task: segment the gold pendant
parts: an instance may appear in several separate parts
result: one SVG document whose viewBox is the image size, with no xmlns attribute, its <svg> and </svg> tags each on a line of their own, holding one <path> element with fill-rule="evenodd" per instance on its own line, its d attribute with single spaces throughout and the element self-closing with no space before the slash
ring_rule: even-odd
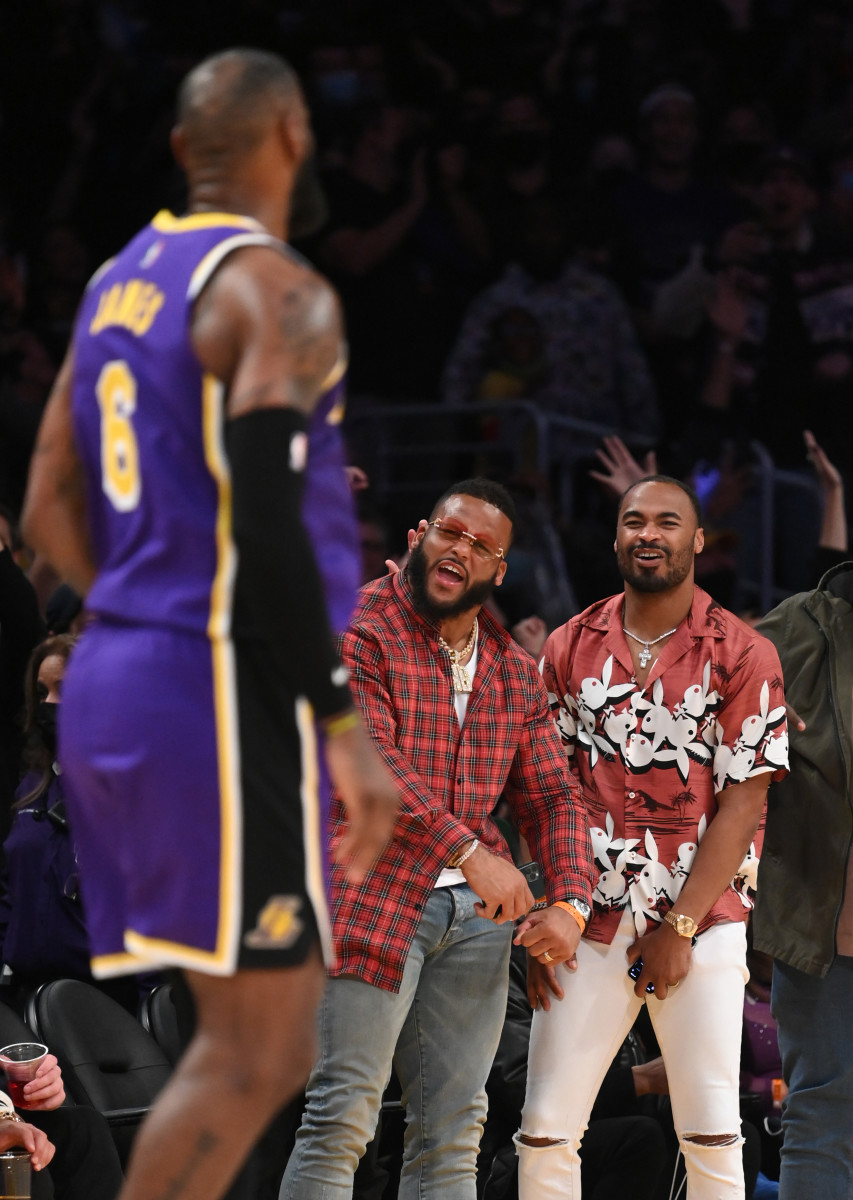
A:
<svg viewBox="0 0 853 1200">
<path fill-rule="evenodd" d="M 454 692 L 458 694 L 468 694 L 472 692 L 472 685 L 470 675 L 466 668 L 456 662 L 451 663 Z"/>
</svg>

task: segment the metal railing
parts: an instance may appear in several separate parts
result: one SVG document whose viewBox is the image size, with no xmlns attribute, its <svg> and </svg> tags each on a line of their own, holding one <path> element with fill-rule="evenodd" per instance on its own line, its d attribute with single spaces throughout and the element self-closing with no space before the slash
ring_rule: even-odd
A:
<svg viewBox="0 0 853 1200">
<path fill-rule="evenodd" d="M 552 491 L 560 518 L 571 520 L 578 464 L 593 457 L 605 437 L 616 435 L 628 440 L 637 454 L 654 447 L 653 439 L 543 409 L 529 401 L 495 401 L 456 405 L 398 400 L 389 403 L 356 396 L 350 400 L 346 421 L 347 436 L 382 503 L 393 505 L 399 500 L 429 506 L 450 482 L 474 471 L 498 476 L 504 480 L 533 471 Z M 776 579 L 777 491 L 780 487 L 799 489 L 819 502 L 817 484 L 806 475 L 777 467 L 764 444 L 754 440 L 750 445 L 755 459 L 759 526 L 755 570 L 740 580 L 765 613 L 789 593 Z M 542 501 L 542 549 L 564 606 L 574 606 L 574 594 L 558 532 Z"/>
<path fill-rule="evenodd" d="M 619 432 L 612 427 L 548 412 L 530 401 L 497 401 L 458 405 L 398 401 L 382 403 L 356 397 L 347 404 L 346 433 L 357 462 L 366 470 L 377 495 L 393 510 L 398 500 L 427 509 L 452 481 L 473 473 L 485 473 L 505 480 L 534 473 L 534 478 L 552 490 L 561 518 L 570 518 L 573 505 L 574 481 L 578 462 L 590 459 L 605 437 Z M 548 596 L 548 619 L 564 620 L 579 609 L 567 569 L 563 545 L 542 490 L 532 502 L 536 528 L 535 551 L 542 559 L 540 591 Z M 650 439 L 632 439 L 632 444 L 643 450 L 653 445 Z"/>
<path fill-rule="evenodd" d="M 819 507 L 821 502 L 819 485 L 815 479 L 802 472 L 777 467 L 766 447 L 760 441 L 752 440 L 750 447 L 755 458 L 760 520 L 760 545 L 755 575 L 741 578 L 741 586 L 755 592 L 762 613 L 766 613 L 791 593 L 791 589 L 781 585 L 776 578 L 777 524 L 777 495 L 780 488 L 797 490 Z M 803 553 L 813 552 L 814 547 L 801 547 Z M 818 581 L 814 580 L 810 586 L 816 586 Z"/>
</svg>

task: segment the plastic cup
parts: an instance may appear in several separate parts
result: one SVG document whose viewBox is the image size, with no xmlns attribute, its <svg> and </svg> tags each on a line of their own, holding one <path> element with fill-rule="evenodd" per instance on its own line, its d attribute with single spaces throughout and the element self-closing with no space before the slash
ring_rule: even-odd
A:
<svg viewBox="0 0 853 1200">
<path fill-rule="evenodd" d="M 24 1150 L 14 1150 L 0 1153 L 0 1200 L 30 1200 L 31 1194 L 31 1166 L 28 1153 Z"/>
<path fill-rule="evenodd" d="M 5 1072 L 8 1084 L 9 1094 L 16 1108 L 27 1108 L 28 1106 L 23 1094 L 24 1085 L 33 1079 L 41 1063 L 48 1052 L 47 1046 L 33 1042 L 10 1044 L 0 1050 L 0 1067 Z"/>
</svg>

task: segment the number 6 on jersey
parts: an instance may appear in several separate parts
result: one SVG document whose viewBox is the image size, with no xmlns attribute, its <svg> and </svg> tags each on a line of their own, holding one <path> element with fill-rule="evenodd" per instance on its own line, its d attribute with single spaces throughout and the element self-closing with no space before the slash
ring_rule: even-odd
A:
<svg viewBox="0 0 853 1200">
<path fill-rule="evenodd" d="M 136 409 L 136 380 L 124 360 L 112 360 L 103 366 L 97 382 L 96 393 L 101 412 L 101 450 L 102 488 L 116 510 L 123 513 L 133 510 L 139 502 L 141 490 L 141 480 L 139 472 L 138 446 L 131 419 Z"/>
</svg>

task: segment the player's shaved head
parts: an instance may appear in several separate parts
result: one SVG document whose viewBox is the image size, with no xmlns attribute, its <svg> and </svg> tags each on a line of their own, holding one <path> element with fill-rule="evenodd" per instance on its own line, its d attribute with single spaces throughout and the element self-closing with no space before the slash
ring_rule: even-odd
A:
<svg viewBox="0 0 853 1200">
<path fill-rule="evenodd" d="M 194 159 L 236 158 L 255 147 L 263 137 L 271 119 L 295 106 L 305 108 L 297 75 L 284 59 L 272 53 L 251 49 L 231 49 L 208 58 L 195 67 L 184 79 L 178 95 L 178 121 L 188 151 Z"/>
</svg>

